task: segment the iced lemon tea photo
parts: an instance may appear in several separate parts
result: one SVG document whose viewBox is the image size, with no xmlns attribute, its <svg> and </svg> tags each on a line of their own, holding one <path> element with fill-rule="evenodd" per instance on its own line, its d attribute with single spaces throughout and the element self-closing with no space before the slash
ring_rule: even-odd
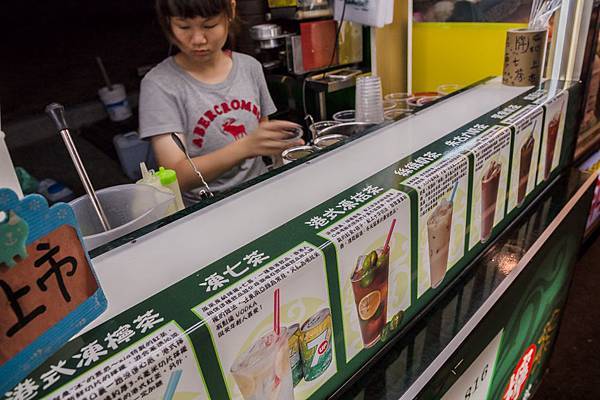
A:
<svg viewBox="0 0 600 400">
<path fill-rule="evenodd" d="M 361 255 L 358 259 L 353 273 L 351 279 L 357 312 L 359 317 L 359 321 L 363 342 L 365 347 L 369 347 L 373 345 L 377 342 L 386 323 L 388 288 L 389 258 L 389 248 L 387 252 L 381 247 L 367 253 L 366 255 Z"/>
</svg>

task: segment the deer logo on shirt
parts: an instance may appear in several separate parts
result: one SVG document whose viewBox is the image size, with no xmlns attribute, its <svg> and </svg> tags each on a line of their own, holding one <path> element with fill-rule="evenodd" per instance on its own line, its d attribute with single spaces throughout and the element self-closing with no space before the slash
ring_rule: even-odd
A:
<svg viewBox="0 0 600 400">
<path fill-rule="evenodd" d="M 222 125 L 222 131 L 232 136 L 236 140 L 240 139 L 247 134 L 246 130 L 244 125 L 240 124 L 235 126 L 236 118 L 228 118 Z"/>
<path fill-rule="evenodd" d="M 255 117 L 259 123 L 261 119 L 260 107 L 251 100 L 237 99 L 232 100 L 213 105 L 202 114 L 199 117 L 193 129 L 193 136 L 192 143 L 201 149 L 205 144 L 207 131 L 213 132 L 211 135 L 217 132 L 227 137 L 231 136 L 237 141 L 248 133 L 242 121 L 246 121 L 247 115 L 242 115 L 241 121 L 234 117 L 227 115 L 232 112 L 244 113 L 249 113 Z M 212 131 L 208 129 L 212 127 Z"/>
</svg>

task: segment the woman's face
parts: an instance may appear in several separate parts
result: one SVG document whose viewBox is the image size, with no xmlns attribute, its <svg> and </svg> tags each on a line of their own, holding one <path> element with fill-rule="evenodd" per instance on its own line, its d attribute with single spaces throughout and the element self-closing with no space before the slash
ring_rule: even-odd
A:
<svg viewBox="0 0 600 400">
<path fill-rule="evenodd" d="M 174 17 L 170 18 L 170 27 L 176 44 L 183 53 L 192 60 L 203 62 L 212 59 L 217 53 L 221 51 L 227 40 L 229 24 L 228 19 L 224 12 L 216 16 L 207 18 L 200 17 L 186 18 Z"/>
</svg>

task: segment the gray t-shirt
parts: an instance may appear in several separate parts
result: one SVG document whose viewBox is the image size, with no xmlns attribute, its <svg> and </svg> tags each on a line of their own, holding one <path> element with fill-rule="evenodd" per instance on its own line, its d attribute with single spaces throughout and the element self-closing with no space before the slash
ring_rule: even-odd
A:
<svg viewBox="0 0 600 400">
<path fill-rule="evenodd" d="M 191 157 L 203 155 L 217 150 L 255 130 L 258 126 L 260 118 L 274 113 L 276 108 L 269 94 L 262 68 L 259 62 L 250 56 L 232 52 L 233 67 L 224 82 L 216 84 L 208 84 L 200 82 L 176 64 L 173 57 L 167 58 L 151 70 L 141 81 L 139 130 L 142 138 L 173 132 L 183 133 L 185 138 L 184 142 Z M 214 192 L 220 192 L 231 188 L 266 171 L 266 167 L 261 158 L 258 157 L 246 160 L 208 184 Z M 197 197 L 201 187 L 186 193 L 188 198 Z"/>
</svg>

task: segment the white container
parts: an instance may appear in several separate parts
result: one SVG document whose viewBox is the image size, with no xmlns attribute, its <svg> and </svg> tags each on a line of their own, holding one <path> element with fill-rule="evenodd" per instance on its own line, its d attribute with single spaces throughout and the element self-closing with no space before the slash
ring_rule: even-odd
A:
<svg viewBox="0 0 600 400">
<path fill-rule="evenodd" d="M 73 200 L 75 196 L 71 189 L 67 187 L 63 184 L 52 179 L 47 178 L 41 181 L 38 186 L 37 192 L 45 197 L 50 203 L 63 202 L 67 202 Z"/>
<path fill-rule="evenodd" d="M 143 162 L 151 169 L 156 169 L 156 164 L 151 146 L 149 142 L 139 138 L 138 132 L 131 132 L 124 134 L 118 134 L 113 137 L 113 144 L 117 153 L 123 172 L 133 181 L 137 180 L 141 178 L 140 163 Z"/>
<path fill-rule="evenodd" d="M 5 136 L 4 132 L 0 131 L 0 188 L 8 188 L 12 190 L 16 193 L 19 198 L 23 198 L 23 194 L 17 177 L 15 171 L 8 149 L 5 142 Z"/>
<path fill-rule="evenodd" d="M 167 211 L 174 201 L 173 194 L 161 191 L 148 185 L 127 184 L 110 187 L 100 190 L 96 193 L 106 215 L 109 223 L 112 228 L 108 231 L 104 231 L 87 195 L 78 198 L 69 203 L 74 211 L 82 233 L 87 250 L 91 250 L 169 215 Z"/>
<path fill-rule="evenodd" d="M 114 84 L 111 91 L 108 87 L 99 88 L 98 94 L 109 116 L 112 121 L 122 121 L 132 116 L 132 111 L 127 99 L 125 88 L 122 84 Z"/>
</svg>

